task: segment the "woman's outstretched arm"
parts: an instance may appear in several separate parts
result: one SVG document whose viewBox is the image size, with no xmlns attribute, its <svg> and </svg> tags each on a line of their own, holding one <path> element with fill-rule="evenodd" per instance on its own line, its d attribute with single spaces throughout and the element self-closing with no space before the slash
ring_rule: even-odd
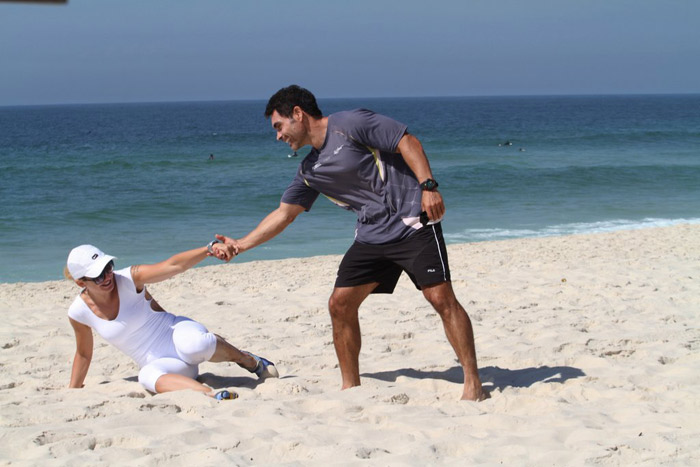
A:
<svg viewBox="0 0 700 467">
<path fill-rule="evenodd" d="M 162 262 L 152 264 L 134 265 L 131 269 L 132 278 L 138 290 L 141 290 L 145 284 L 154 283 L 163 281 L 183 272 L 197 264 L 210 255 L 207 246 L 198 248 L 179 253 Z M 233 255 L 231 252 L 233 248 L 222 243 L 212 245 L 213 256 L 223 260 L 229 260 Z"/>
</svg>

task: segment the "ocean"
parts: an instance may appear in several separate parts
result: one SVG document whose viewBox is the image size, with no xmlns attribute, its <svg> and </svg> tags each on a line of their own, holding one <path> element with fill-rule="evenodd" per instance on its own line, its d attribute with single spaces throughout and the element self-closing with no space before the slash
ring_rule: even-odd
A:
<svg viewBox="0 0 700 467">
<path fill-rule="evenodd" d="M 118 265 L 157 262 L 175 253 L 208 243 L 216 232 L 240 238 L 276 207 L 307 148 L 293 158 L 287 145 L 277 141 L 268 121 L 263 116 L 265 101 L 204 102 L 0 107 L 0 282 L 32 282 L 60 279 L 69 249 L 90 242 L 118 258 Z M 617 230 L 700 222 L 700 95 L 596 96 L 319 99 L 323 113 L 363 106 L 402 121 L 423 142 L 448 210 L 442 226 L 448 243 L 470 242 Z M 310 212 L 302 214 L 282 235 L 234 260 L 246 261 L 343 253 L 353 240 L 355 216 L 320 197 Z M 211 257 L 200 264 L 217 264 Z"/>
</svg>

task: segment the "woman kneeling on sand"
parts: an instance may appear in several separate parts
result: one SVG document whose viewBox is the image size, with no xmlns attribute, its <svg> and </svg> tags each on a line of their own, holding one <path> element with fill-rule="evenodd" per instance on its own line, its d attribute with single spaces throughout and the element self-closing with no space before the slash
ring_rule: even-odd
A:
<svg viewBox="0 0 700 467">
<path fill-rule="evenodd" d="M 198 375 L 198 365 L 204 361 L 219 362 L 233 362 L 262 378 L 279 376 L 273 363 L 263 358 L 237 349 L 221 337 L 210 332 L 201 324 L 186 317 L 174 315 L 163 310 L 145 289 L 145 284 L 163 281 L 192 267 L 210 255 L 223 259 L 229 258 L 227 246 L 213 242 L 207 246 L 177 254 L 162 262 L 149 265 L 137 265 L 114 271 L 114 258 L 91 245 L 81 245 L 71 251 L 67 259 L 66 276 L 83 289 L 69 308 L 68 315 L 76 336 L 76 349 L 70 381 L 70 388 L 82 388 L 89 368 L 93 352 L 92 328 L 107 341 L 133 359 L 140 367 L 138 380 L 148 390 L 155 393 L 191 389 L 219 399 L 235 399 L 237 394 L 225 390 L 217 392 L 195 380 Z"/>
</svg>

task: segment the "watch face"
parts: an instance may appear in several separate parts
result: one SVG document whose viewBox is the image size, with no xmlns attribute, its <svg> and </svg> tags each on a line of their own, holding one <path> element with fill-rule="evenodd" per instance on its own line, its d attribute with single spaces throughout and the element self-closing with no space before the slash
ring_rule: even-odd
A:
<svg viewBox="0 0 700 467">
<path fill-rule="evenodd" d="M 437 187 L 437 183 L 435 180 L 429 179 L 428 179 L 421 184 L 421 187 L 425 190 L 431 190 Z"/>
</svg>

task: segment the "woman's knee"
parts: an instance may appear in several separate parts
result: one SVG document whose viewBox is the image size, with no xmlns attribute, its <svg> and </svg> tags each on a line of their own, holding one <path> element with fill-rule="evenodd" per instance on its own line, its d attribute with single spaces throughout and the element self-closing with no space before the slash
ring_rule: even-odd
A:
<svg viewBox="0 0 700 467">
<path fill-rule="evenodd" d="M 173 331 L 173 342 L 179 357 L 188 364 L 196 365 L 210 359 L 213 355 L 216 349 L 217 340 L 216 336 L 199 323 L 192 321 L 184 321 L 175 325 Z"/>
<path fill-rule="evenodd" d="M 154 367 L 150 365 L 146 365 L 139 370 L 138 377 L 138 382 L 147 390 L 153 393 L 156 393 L 156 383 L 158 379 L 165 373 Z"/>
<path fill-rule="evenodd" d="M 190 364 L 180 359 L 171 357 L 164 357 L 152 361 L 140 369 L 138 376 L 138 380 L 141 385 L 148 390 L 155 393 L 158 392 L 156 388 L 157 382 L 160 378 L 167 374 L 175 374 L 184 376 L 193 379 L 197 377 L 198 373 L 198 365 Z"/>
</svg>

